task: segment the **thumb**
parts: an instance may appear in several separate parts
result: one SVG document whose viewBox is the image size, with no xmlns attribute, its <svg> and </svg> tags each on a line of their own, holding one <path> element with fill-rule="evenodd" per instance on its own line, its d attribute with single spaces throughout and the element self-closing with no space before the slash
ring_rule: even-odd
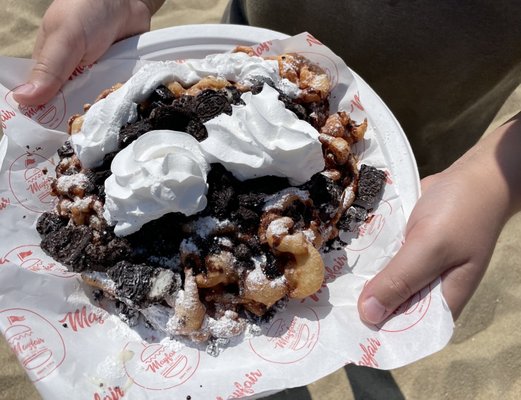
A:
<svg viewBox="0 0 521 400">
<path fill-rule="evenodd" d="M 13 91 L 13 97 L 18 102 L 27 105 L 37 105 L 46 103 L 54 97 L 81 61 L 84 53 L 84 47 L 80 45 L 81 41 L 77 42 L 73 45 L 58 34 L 54 34 L 47 37 L 40 50 L 35 56 L 36 62 L 26 83 L 20 86 Z"/>
<path fill-rule="evenodd" d="M 443 245 L 432 240 L 425 240 L 434 236 L 420 225 L 414 225 L 408 233 L 404 244 L 387 266 L 369 281 L 361 293 L 358 302 L 358 308 L 361 319 L 365 322 L 371 324 L 377 324 L 382 322 L 403 303 L 442 274 L 444 267 Z"/>
</svg>

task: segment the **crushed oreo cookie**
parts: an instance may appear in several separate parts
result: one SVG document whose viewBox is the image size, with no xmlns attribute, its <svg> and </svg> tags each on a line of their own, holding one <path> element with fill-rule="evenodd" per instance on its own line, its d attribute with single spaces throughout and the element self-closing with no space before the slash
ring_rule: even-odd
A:
<svg viewBox="0 0 521 400">
<path fill-rule="evenodd" d="M 339 222 L 339 227 L 345 231 L 356 232 L 360 225 L 366 221 L 369 214 L 378 203 L 378 199 L 381 194 L 386 177 L 384 172 L 366 164 L 362 164 L 359 173 L 359 177 L 356 194 L 356 199 L 351 207 L 348 208 Z"/>
</svg>

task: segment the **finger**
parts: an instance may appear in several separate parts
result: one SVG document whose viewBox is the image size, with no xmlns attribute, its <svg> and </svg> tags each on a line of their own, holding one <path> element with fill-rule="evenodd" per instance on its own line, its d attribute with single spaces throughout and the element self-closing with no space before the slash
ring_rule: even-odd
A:
<svg viewBox="0 0 521 400">
<path fill-rule="evenodd" d="M 42 26 L 40 26 L 38 30 L 38 31 L 33 49 L 32 55 L 32 59 L 38 59 L 42 49 L 45 42 L 46 36 Z"/>
<path fill-rule="evenodd" d="M 448 270 L 442 276 L 442 292 L 448 306 L 452 313 L 453 319 L 456 320 L 460 315 L 464 307 L 468 302 L 474 293 L 484 275 L 485 269 L 483 268 L 477 268 L 469 262 L 462 265 Z"/>
<path fill-rule="evenodd" d="M 32 70 L 31 74 L 27 83 L 14 90 L 13 95 L 14 99 L 20 103 L 28 105 L 36 105 L 46 103 L 54 97 L 61 87 L 81 61 L 85 50 L 81 40 L 74 40 L 70 38 L 66 38 L 56 33 L 47 37 L 43 44 L 37 43 L 38 48 L 35 49 L 37 53 L 36 59 L 36 63 Z"/>
<path fill-rule="evenodd" d="M 444 251 L 445 246 L 439 242 L 425 240 L 433 236 L 430 229 L 425 229 L 420 225 L 415 225 L 408 233 L 405 243 L 385 268 L 366 284 L 359 298 L 358 307 L 361 319 L 369 324 L 377 324 L 383 321 L 403 303 L 442 274 L 446 267 Z"/>
</svg>

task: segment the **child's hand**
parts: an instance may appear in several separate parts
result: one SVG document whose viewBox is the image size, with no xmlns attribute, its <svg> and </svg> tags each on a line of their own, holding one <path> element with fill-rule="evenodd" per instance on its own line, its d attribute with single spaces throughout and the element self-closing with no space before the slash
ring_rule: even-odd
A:
<svg viewBox="0 0 521 400">
<path fill-rule="evenodd" d="M 521 123 L 518 116 L 483 139 L 448 169 L 438 174 L 428 177 L 422 181 L 422 194 L 408 221 L 404 245 L 384 269 L 366 285 L 359 298 L 358 307 L 362 320 L 373 324 L 380 323 L 411 296 L 441 275 L 443 294 L 456 320 L 479 284 L 486 270 L 499 235 L 508 218 L 520 209 L 521 187 Z"/>
<path fill-rule="evenodd" d="M 99 0 L 95 1 L 87 0 L 55 0 L 46 11 L 38 33 L 33 53 L 33 58 L 36 62 L 28 82 L 17 89 L 14 93 L 15 100 L 23 104 L 32 105 L 42 104 L 52 99 L 67 80 L 76 67 L 90 64 L 97 60 L 114 42 L 130 36 L 148 31 L 150 27 L 151 16 L 155 9 L 151 10 L 148 2 L 137 0 Z"/>
</svg>

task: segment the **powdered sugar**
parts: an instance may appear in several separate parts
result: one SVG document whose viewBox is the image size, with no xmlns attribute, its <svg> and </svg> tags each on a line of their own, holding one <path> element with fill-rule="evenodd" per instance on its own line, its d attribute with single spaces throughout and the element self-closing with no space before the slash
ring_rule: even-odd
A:
<svg viewBox="0 0 521 400">
<path fill-rule="evenodd" d="M 295 187 L 289 187 L 274 194 L 266 199 L 263 211 L 268 211 L 272 209 L 283 209 L 285 202 L 289 196 L 297 196 L 301 201 L 305 201 L 309 200 L 309 192 L 304 190 L 299 189 Z"/>
<path fill-rule="evenodd" d="M 284 218 L 279 218 L 277 219 L 276 219 L 270 223 L 268 228 L 271 234 L 279 236 L 290 233 L 289 232 L 289 228 L 287 222 Z"/>
<path fill-rule="evenodd" d="M 91 206 L 95 200 L 95 196 L 87 196 L 83 198 L 77 198 L 73 201 L 72 206 L 80 210 L 81 211 L 87 211 Z"/>
<path fill-rule="evenodd" d="M 289 97 L 292 98 L 298 98 L 299 96 L 302 92 L 296 84 L 284 78 L 280 80 L 280 81 L 276 83 L 276 87 Z"/>
<path fill-rule="evenodd" d="M 194 222 L 193 226 L 195 231 L 200 237 L 205 238 L 212 234 L 214 234 L 220 230 L 224 229 L 226 227 L 231 225 L 231 222 L 228 220 L 219 220 L 214 217 L 209 216 L 200 218 Z"/>
<path fill-rule="evenodd" d="M 245 281 L 245 285 L 249 285 L 248 284 L 256 286 L 260 285 L 264 285 L 266 284 L 273 288 L 280 287 L 286 285 L 286 280 L 283 274 L 275 279 L 268 280 L 262 269 L 263 262 L 257 258 L 253 258 L 254 262 L 255 268 L 249 272 Z"/>
<path fill-rule="evenodd" d="M 82 173 L 76 173 L 78 174 L 67 175 L 63 175 L 58 178 L 56 184 L 57 190 L 62 193 L 66 193 L 70 190 L 74 188 L 78 188 L 85 189 L 89 183 L 88 177 Z"/>
<path fill-rule="evenodd" d="M 166 332 L 165 328 L 168 322 L 173 316 L 173 310 L 167 307 L 158 304 L 154 304 L 147 307 L 140 310 L 140 311 L 149 323 L 155 328 L 160 331 Z"/>
<path fill-rule="evenodd" d="M 304 235 L 309 243 L 314 243 L 312 242 L 316 239 L 316 235 L 315 232 L 310 229 L 307 229 L 302 231 Z"/>
<path fill-rule="evenodd" d="M 105 384 L 108 382 L 117 382 L 125 377 L 125 371 L 123 367 L 123 360 L 112 356 L 109 356 L 98 365 L 96 371 L 96 376 L 93 378 L 101 384 Z"/>
<path fill-rule="evenodd" d="M 238 314 L 232 311 L 228 310 L 222 317 L 218 319 L 208 318 L 208 328 L 212 336 L 226 339 L 232 337 L 237 336 L 237 332 L 242 332 L 244 328 L 244 322 L 238 319 Z"/>
</svg>

